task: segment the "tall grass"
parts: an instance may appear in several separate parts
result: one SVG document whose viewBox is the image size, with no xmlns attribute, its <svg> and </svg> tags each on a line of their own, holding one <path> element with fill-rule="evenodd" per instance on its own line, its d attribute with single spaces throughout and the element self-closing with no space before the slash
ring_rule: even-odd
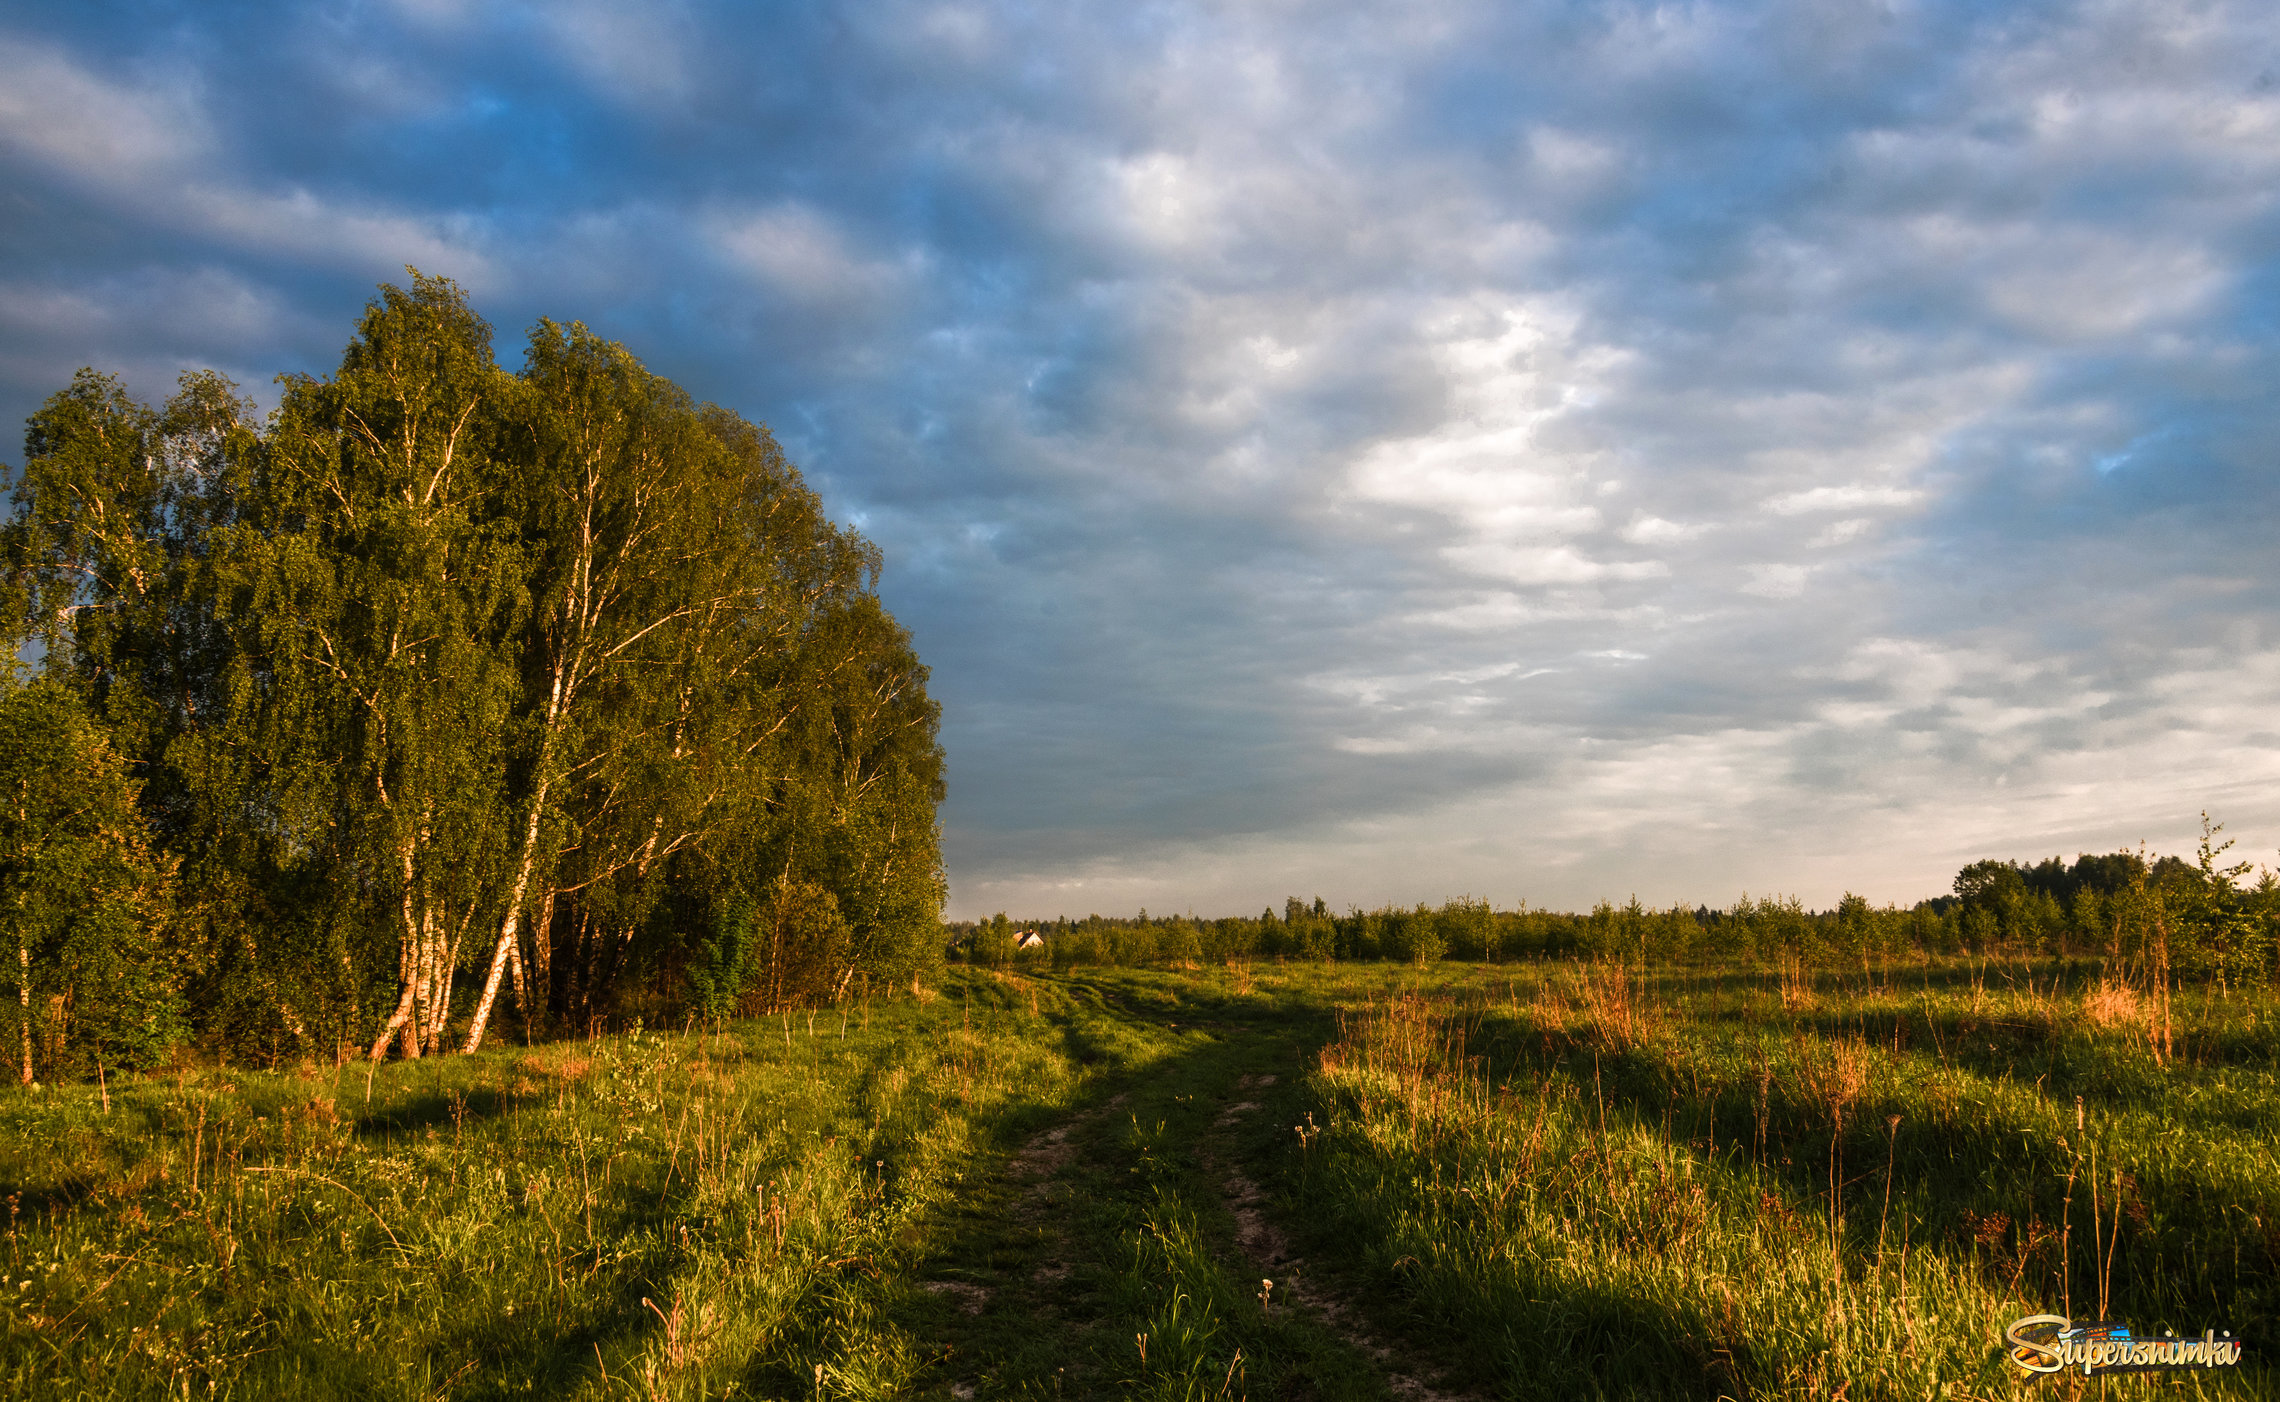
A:
<svg viewBox="0 0 2280 1402">
<path fill-rule="evenodd" d="M 551 1397 L 893 1396 L 923 1364 L 892 1314 L 925 1242 L 922 1228 L 1008 1114 L 1064 1096 L 1077 1071 L 1003 990 L 982 979 L 963 998 L 743 1023 L 734 1035 L 648 1034 L 416 1063 L 270 1074 L 214 1070 L 14 1096 L 0 1102 L 0 1172 L 9 1184 L 0 1393 L 28 1397 L 533 1395 Z"/>
<path fill-rule="evenodd" d="M 783 1398 L 1002 1396 L 1378 1397 L 1397 1372 L 1506 1397 L 1990 1398 L 2017 1387 L 1996 1349 L 2003 1324 L 2042 1311 L 2246 1337 L 2252 1366 L 2235 1375 L 2171 1375 L 2163 1396 L 2259 1395 L 2280 1280 L 2280 1007 L 2266 994 L 2175 994 L 2164 1028 L 2148 1004 L 2083 966 L 1964 963 L 1853 974 L 1646 972 L 1635 966 L 1280 966 L 1066 975 L 965 971 L 899 1002 L 408 1063 L 253 1072 L 210 1067 L 1 1096 L 0 1396 Z"/>
<path fill-rule="evenodd" d="M 1773 981 L 1695 976 L 1656 981 L 1614 966 L 1576 966 L 1464 994 L 1410 992 L 1351 1014 L 1315 1076 L 1329 1113 L 1303 1152 L 1303 1195 L 1339 1239 L 1363 1242 L 1361 1266 L 1436 1338 L 1464 1341 L 1481 1379 L 1519 1397 L 1672 1396 L 1915 1398 L 1990 1394 L 2011 1385 L 1995 1346 L 2006 1322 L 2044 1309 L 2186 1332 L 2225 1327 L 2267 1346 L 2280 1189 L 2269 1010 L 2179 999 L 2179 1055 L 2162 1062 L 2141 1021 L 2116 1016 L 2112 994 L 2066 987 L 1988 988 L 1984 972 L 1917 989 L 1786 972 Z M 2173 1377 L 2182 1394 L 2237 1395 L 2264 1385 L 2260 1374 Z"/>
</svg>

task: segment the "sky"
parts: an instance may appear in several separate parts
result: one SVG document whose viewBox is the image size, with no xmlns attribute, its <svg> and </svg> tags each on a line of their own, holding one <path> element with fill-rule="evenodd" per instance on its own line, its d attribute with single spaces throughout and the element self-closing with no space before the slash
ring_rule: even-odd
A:
<svg viewBox="0 0 2280 1402">
<path fill-rule="evenodd" d="M 537 317 L 584 321 L 696 393 L 769 424 L 834 512 L 882 545 L 884 601 L 911 632 L 943 711 L 950 916 L 1254 911 L 1293 894 L 1344 908 L 1472 896 L 1577 909 L 1602 898 L 1726 905 L 1742 893 L 1907 902 L 1945 891 L 1964 862 L 2134 848 L 2190 853 L 2205 808 L 2252 859 L 2280 865 L 2280 334 L 2280 29 L 2262 3 L 1529 3 L 709 4 L 15 3 L 0 14 L 0 414 L 13 425 L 88 364 L 159 400 L 183 370 L 215 367 L 270 404 L 275 374 L 329 372 L 364 301 L 408 264 L 461 282 L 511 362 Z"/>
</svg>

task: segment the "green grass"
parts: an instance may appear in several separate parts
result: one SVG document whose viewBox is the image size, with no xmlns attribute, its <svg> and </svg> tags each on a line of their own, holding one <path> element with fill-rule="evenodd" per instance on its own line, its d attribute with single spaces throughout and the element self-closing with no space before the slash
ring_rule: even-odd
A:
<svg viewBox="0 0 2280 1402">
<path fill-rule="evenodd" d="M 907 1386 L 923 1367 L 912 1340 L 890 1317 L 924 1227 L 1012 1116 L 1049 1111 L 1072 1088 L 1073 1064 L 998 1000 L 972 1017 L 940 1000 L 757 1023 L 723 1036 L 648 1034 L 296 1076 L 209 1071 L 115 1087 L 107 1116 L 93 1086 L 11 1096 L 0 1129 L 7 1178 L 22 1210 L 7 1245 L 18 1310 L 8 1324 L 4 1389 L 21 1396 L 456 1396 L 813 1395 L 885 1395 Z"/>
<path fill-rule="evenodd" d="M 2046 1308 L 2186 1331 L 2226 1327 L 2269 1350 L 2280 1239 L 2280 1006 L 2270 996 L 2180 997 L 2166 1055 L 2140 1021 L 2089 1014 L 2084 970 L 1952 968 L 1818 980 L 1578 967 L 1259 966 L 1243 970 L 1007 974 L 955 969 L 928 998 L 740 1023 L 721 1033 L 648 1032 L 417 1062 L 264 1072 L 218 1069 L 0 1094 L 0 1175 L 11 1217 L 0 1263 L 0 1393 L 33 1397 L 928 1397 L 1383 1398 L 1399 1377 L 1501 1397 L 1991 1398 L 2019 1388 L 1995 1350 L 2001 1324 Z M 2257 1365 L 2235 1374 L 2107 1380 L 2110 1396 L 2262 1396 L 2273 1376 Z"/>
<path fill-rule="evenodd" d="M 1301 1194 L 1324 1242 L 1363 1241 L 1357 1270 L 1420 1340 L 1466 1357 L 1470 1382 L 1505 1396 L 1903 1398 L 2000 1396 L 2019 1384 L 1995 1348 L 2001 1326 L 2031 1312 L 2126 1319 L 2142 1329 L 2229 1329 L 2268 1350 L 2280 1199 L 2271 1003 L 2187 1000 L 2181 1055 L 2157 1061 L 2142 1029 L 2094 1024 L 2076 993 L 1840 979 L 1779 991 L 1749 979 L 1567 968 L 1423 989 L 1363 1010 L 1322 1058 L 1323 1133 L 1305 1149 Z M 2105 1383 L 2172 1396 L 2265 1395 L 2272 1375 L 2256 1370 Z"/>
</svg>

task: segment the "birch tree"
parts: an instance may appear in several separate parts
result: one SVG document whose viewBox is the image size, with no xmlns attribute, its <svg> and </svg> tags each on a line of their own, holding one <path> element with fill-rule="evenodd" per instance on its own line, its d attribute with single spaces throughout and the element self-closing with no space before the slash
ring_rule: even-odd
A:
<svg viewBox="0 0 2280 1402">
<path fill-rule="evenodd" d="M 512 854 L 495 939 L 464 1047 L 479 1047 L 503 978 L 549 960 L 550 929 L 526 945 L 522 932 L 530 911 L 553 911 L 567 898 L 587 984 L 615 968 L 680 855 L 702 846 L 719 828 L 783 723 L 782 661 L 820 597 L 859 582 L 872 555 L 866 543 L 831 526 L 768 435 L 727 412 L 700 404 L 582 326 L 542 322 L 532 335 L 525 369 L 520 474 L 510 504 L 531 551 L 525 585 L 532 604 L 520 643 L 522 668 Z"/>
<path fill-rule="evenodd" d="M 44 678 L 74 695 L 134 783 L 155 840 L 187 858 L 181 890 L 207 890 L 240 877 L 245 856 L 202 821 L 214 808 L 201 800 L 201 778 L 179 762 L 184 741 L 221 710 L 217 690 L 229 643 L 209 607 L 210 558 L 216 532 L 233 520 L 239 472 L 260 444 L 250 405 L 218 374 L 188 374 L 162 412 L 134 402 L 114 378 L 85 370 L 30 418 L 12 517 L 0 532 L 0 579 L 4 579 L 12 654 L 36 647 Z M 227 903 L 193 900 L 173 920 L 178 981 L 208 993 L 221 956 L 239 946 L 247 1003 L 257 1021 L 292 1022 L 276 959 L 264 958 L 244 921 L 214 918 Z"/>
<path fill-rule="evenodd" d="M 395 999 L 369 1052 L 378 1058 L 392 1039 L 411 1057 L 442 1049 L 462 942 L 492 906 L 502 772 L 514 684 L 513 625 L 520 608 L 520 540 L 496 509 L 502 469 L 494 451 L 500 415 L 521 388 L 493 364 L 488 330 L 451 284 L 415 275 L 410 291 L 389 287 L 367 310 L 334 378 L 289 380 L 254 490 L 223 551 L 237 638 L 235 742 L 300 760 L 276 772 L 269 799 L 277 821 L 303 829 L 299 852 L 330 863 L 357 891 L 365 918 L 395 932 Z"/>
<path fill-rule="evenodd" d="M 29 1084 L 44 1070 L 102 1060 L 112 1065 L 149 1063 L 182 1035 L 181 1007 L 165 942 L 165 861 L 153 850 L 122 762 L 72 693 L 49 680 L 0 691 L 0 934 L 15 991 L 13 1052 L 20 1081 Z"/>
<path fill-rule="evenodd" d="M 481 973 L 459 1047 L 477 1048 L 508 985 L 529 1018 L 562 997 L 557 955 L 573 949 L 578 1000 L 589 1007 L 655 972 L 637 957 L 645 932 L 677 950 L 739 900 L 746 929 L 766 924 L 775 998 L 831 997 L 854 975 L 933 946 L 941 883 L 933 817 L 941 770 L 924 670 L 876 597 L 878 550 L 832 521 L 764 428 L 691 398 L 582 326 L 540 322 L 519 375 L 496 366 L 488 329 L 457 287 L 413 273 L 409 288 L 383 287 L 330 378 L 292 377 L 267 424 L 217 375 L 189 376 L 163 411 L 139 406 L 113 381 L 86 371 L 37 415 L 0 552 L 0 623 L 107 738 L 161 847 L 182 858 L 170 922 L 191 1017 L 226 1043 L 357 1037 L 373 1056 L 443 1051 L 460 971 Z"/>
</svg>

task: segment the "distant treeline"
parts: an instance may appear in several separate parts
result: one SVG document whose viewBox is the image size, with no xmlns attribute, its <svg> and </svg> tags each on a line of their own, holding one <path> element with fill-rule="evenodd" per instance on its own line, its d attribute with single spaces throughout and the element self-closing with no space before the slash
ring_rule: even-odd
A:
<svg viewBox="0 0 2280 1402">
<path fill-rule="evenodd" d="M 2248 866 L 2219 864 L 2227 848 L 2208 825 L 2194 860 L 2124 852 L 2026 864 L 1989 859 L 1964 867 L 1952 893 L 1905 907 L 1875 905 L 1849 893 L 1831 910 L 1808 910 L 1795 898 L 1742 899 L 1724 909 L 1601 904 L 1582 914 L 1531 908 L 1498 909 L 1480 899 L 1333 913 L 1322 900 L 1288 899 L 1281 912 L 1213 919 L 1177 915 L 1012 921 L 1005 916 L 951 925 L 953 957 L 989 965 L 1035 960 L 1059 966 L 1203 963 L 1233 960 L 1508 960 L 1574 956 L 1660 963 L 1801 962 L 1832 965 L 1922 955 L 2039 954 L 2106 957 L 2120 976 L 2200 975 L 2235 980 L 2272 977 L 2280 947 L 2280 885 L 2269 871 L 2244 884 Z M 1017 950 L 1017 936 L 1031 929 L 1044 939 L 1038 949 Z"/>
<path fill-rule="evenodd" d="M 519 373 L 494 362 L 490 330 L 450 282 L 414 276 L 369 304 L 331 378 L 285 377 L 281 407 L 263 420 L 222 376 L 192 373 L 163 407 L 134 402 L 112 378 L 86 370 L 33 415 L 0 546 L 0 673 L 0 979 L 0 1050 L 22 1078 L 162 1060 L 183 1044 L 264 1057 L 475 1049 L 502 1006 L 522 1028 L 778 1007 L 842 996 L 857 980 L 898 980 L 941 959 L 937 712 L 907 636 L 878 602 L 876 547 L 832 521 L 766 430 L 687 394 L 580 325 L 534 326 Z"/>
</svg>

